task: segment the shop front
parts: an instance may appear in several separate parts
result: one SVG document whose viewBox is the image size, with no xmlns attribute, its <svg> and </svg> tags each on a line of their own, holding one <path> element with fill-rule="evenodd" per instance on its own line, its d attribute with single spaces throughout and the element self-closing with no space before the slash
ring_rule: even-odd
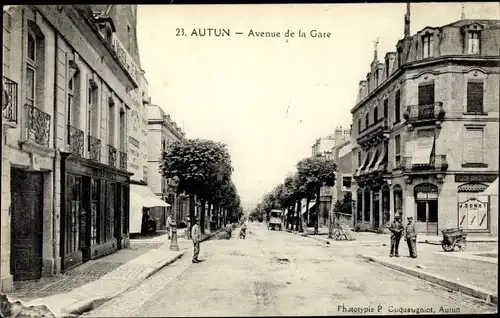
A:
<svg viewBox="0 0 500 318">
<path fill-rule="evenodd" d="M 66 271 L 80 264 L 115 252 L 119 249 L 129 246 L 129 193 L 130 173 L 113 167 L 77 156 L 62 154 L 61 166 L 61 248 L 62 270 Z"/>
<path fill-rule="evenodd" d="M 154 220 L 156 225 L 156 229 L 160 229 L 165 222 L 166 218 L 166 213 L 165 209 L 171 205 L 157 197 L 151 189 L 146 185 L 139 183 L 130 184 L 130 197 L 129 201 L 130 207 L 130 218 L 129 222 L 130 226 L 130 233 L 144 233 L 144 224 L 143 220 L 148 219 L 148 218 Z"/>
</svg>

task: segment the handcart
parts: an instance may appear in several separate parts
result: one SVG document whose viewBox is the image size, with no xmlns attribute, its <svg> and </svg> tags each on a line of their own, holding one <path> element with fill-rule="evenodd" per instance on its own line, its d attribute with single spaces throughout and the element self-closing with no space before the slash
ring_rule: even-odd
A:
<svg viewBox="0 0 500 318">
<path fill-rule="evenodd" d="M 346 221 L 342 218 L 340 218 L 338 213 L 334 213 L 334 221 L 333 238 L 336 240 L 348 240 L 350 241 L 355 240 L 354 236 L 349 226 Z"/>
<path fill-rule="evenodd" d="M 444 251 L 451 252 L 449 251 L 454 251 L 455 247 L 458 247 L 459 251 L 465 251 L 466 247 L 466 240 L 467 234 L 462 232 L 464 230 L 457 228 L 453 229 L 446 229 L 442 231 L 443 237 L 443 241 L 442 239 L 441 245 Z"/>
</svg>

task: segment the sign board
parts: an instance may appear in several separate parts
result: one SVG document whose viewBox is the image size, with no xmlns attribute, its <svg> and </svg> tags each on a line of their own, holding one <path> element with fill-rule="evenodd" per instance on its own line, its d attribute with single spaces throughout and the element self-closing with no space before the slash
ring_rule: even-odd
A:
<svg viewBox="0 0 500 318">
<path fill-rule="evenodd" d="M 456 174 L 455 177 L 455 182 L 460 183 L 473 183 L 471 182 L 478 183 L 489 183 L 493 182 L 498 178 L 498 174 Z"/>
<path fill-rule="evenodd" d="M 488 218 L 488 208 L 487 197 L 474 197 L 462 202 L 458 203 L 459 216 L 458 223 L 458 227 L 463 229 L 472 230 L 487 230 L 489 221 Z"/>
<path fill-rule="evenodd" d="M 117 55 L 120 61 L 127 71 L 128 73 L 134 80 L 137 85 L 140 86 L 141 80 L 141 70 L 133 60 L 131 56 L 128 52 L 115 34 L 113 34 L 113 49 Z"/>
</svg>

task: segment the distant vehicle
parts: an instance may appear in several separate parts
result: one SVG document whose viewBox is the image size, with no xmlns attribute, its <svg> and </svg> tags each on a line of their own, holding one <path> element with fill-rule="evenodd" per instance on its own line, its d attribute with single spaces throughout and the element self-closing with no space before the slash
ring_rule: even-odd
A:
<svg viewBox="0 0 500 318">
<path fill-rule="evenodd" d="M 268 229 L 271 230 L 279 229 L 281 231 L 283 226 L 283 222 L 282 221 L 284 213 L 283 211 L 279 210 L 271 210 L 270 213 L 270 218 L 268 226 Z"/>
</svg>

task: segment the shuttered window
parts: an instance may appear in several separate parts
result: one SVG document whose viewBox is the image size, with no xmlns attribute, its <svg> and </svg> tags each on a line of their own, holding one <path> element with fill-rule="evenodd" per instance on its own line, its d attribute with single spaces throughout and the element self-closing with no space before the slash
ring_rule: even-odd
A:
<svg viewBox="0 0 500 318">
<path fill-rule="evenodd" d="M 467 112 L 484 112 L 483 105 L 484 85 L 483 81 L 469 81 L 467 84 Z"/>
<path fill-rule="evenodd" d="M 401 110 L 400 107 L 400 92 L 398 89 L 395 94 L 395 122 L 398 123 L 399 123 L 401 118 L 400 117 Z"/>
<path fill-rule="evenodd" d="M 418 101 L 419 105 L 429 105 L 434 104 L 434 83 L 428 83 L 420 85 L 419 84 L 418 91 Z"/>
<path fill-rule="evenodd" d="M 484 132 L 482 128 L 468 128 L 465 130 L 464 143 L 464 157 L 463 159 L 465 163 L 484 163 Z"/>
</svg>

